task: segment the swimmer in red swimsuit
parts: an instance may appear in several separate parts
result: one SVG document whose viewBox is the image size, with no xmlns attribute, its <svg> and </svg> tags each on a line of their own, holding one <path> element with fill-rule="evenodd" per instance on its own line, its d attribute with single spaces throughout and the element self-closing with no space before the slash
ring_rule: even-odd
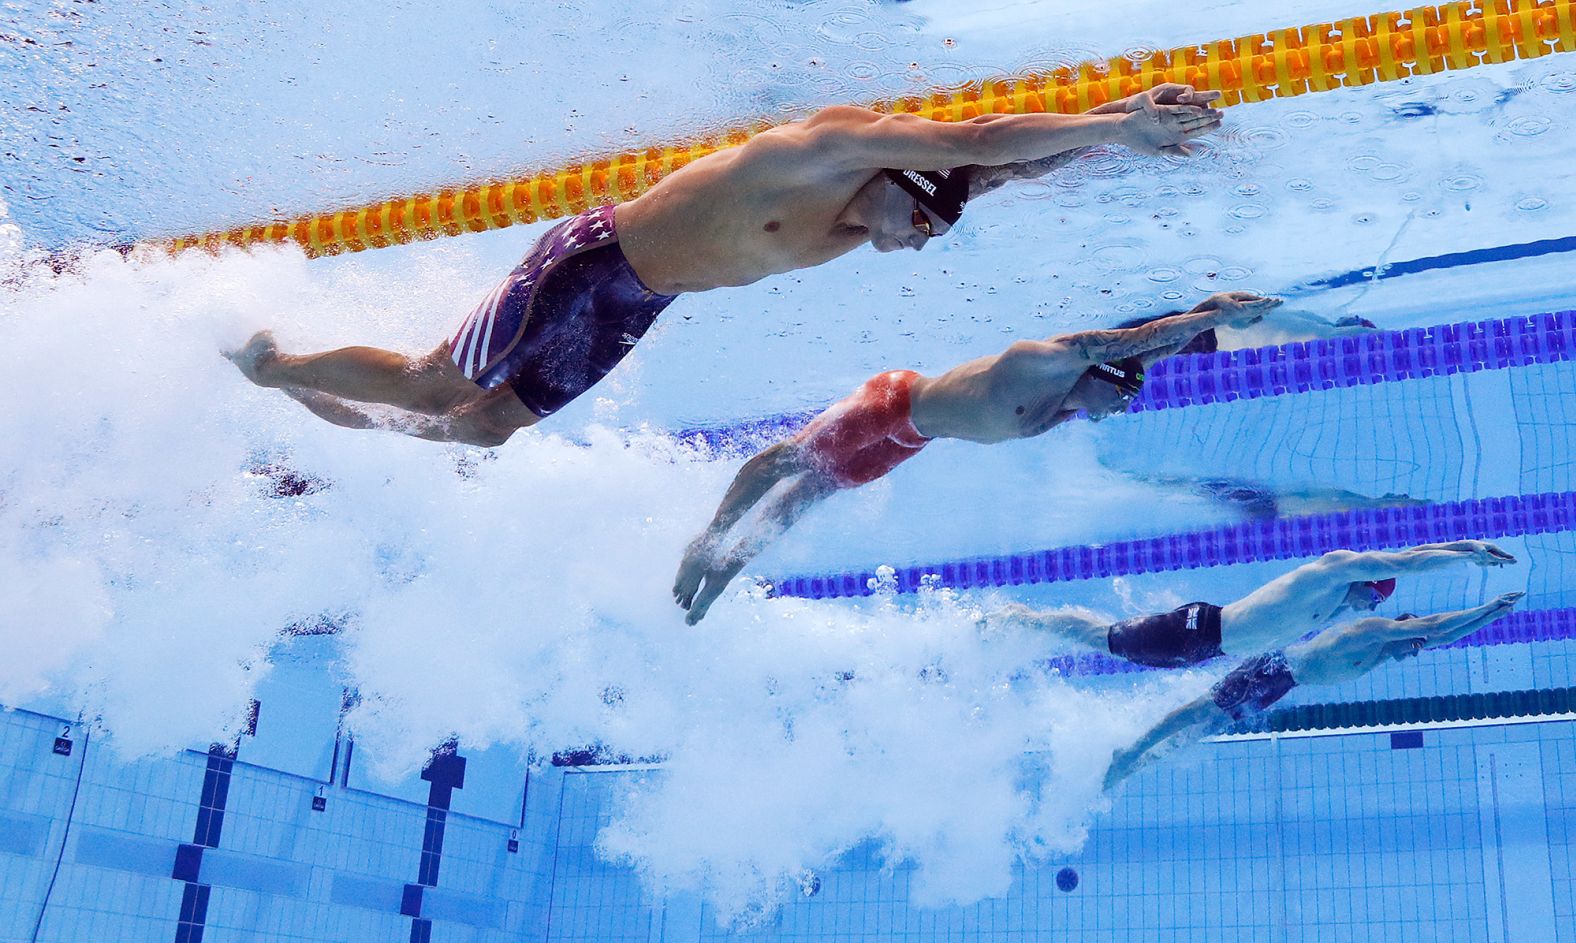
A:
<svg viewBox="0 0 1576 943">
<path fill-rule="evenodd" d="M 1424 650 L 1445 647 L 1508 615 L 1525 593 L 1510 592 L 1472 609 L 1419 617 L 1404 616 L 1394 619 L 1371 617 L 1328 629 L 1310 639 L 1246 659 L 1220 680 L 1207 694 L 1171 712 L 1130 746 L 1116 751 L 1104 781 L 1106 791 L 1112 789 L 1151 756 L 1220 731 L 1272 706 L 1295 687 L 1332 685 L 1361 678 L 1385 662 L 1403 660 Z"/>
<path fill-rule="evenodd" d="M 1074 333 L 1039 341 L 1019 341 L 1000 354 L 975 359 L 934 378 L 904 370 L 879 374 L 821 414 L 799 433 L 758 453 L 741 468 L 707 529 L 690 544 L 672 590 L 690 625 L 700 620 L 733 577 L 778 534 L 830 493 L 874 481 L 917 453 L 933 438 L 955 438 L 988 444 L 1041 435 L 1082 411 L 1095 421 L 1125 411 L 1142 386 L 1144 370 L 1155 361 L 1171 355 L 1201 333 L 1222 326 L 1246 326 L 1260 320 L 1281 301 L 1244 292 L 1215 294 L 1192 310 L 1132 328 Z M 729 532 L 762 499 L 761 523 L 732 544 L 723 544 Z M 781 482 L 785 487 L 767 499 Z"/>
</svg>

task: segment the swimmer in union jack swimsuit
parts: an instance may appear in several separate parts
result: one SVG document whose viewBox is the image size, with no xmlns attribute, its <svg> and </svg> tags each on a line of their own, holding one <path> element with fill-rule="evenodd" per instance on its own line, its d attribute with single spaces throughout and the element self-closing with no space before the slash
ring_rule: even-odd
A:
<svg viewBox="0 0 1576 943">
<path fill-rule="evenodd" d="M 768 276 L 819 265 L 867 243 L 882 252 L 921 248 L 956 222 L 967 199 L 1011 180 L 1042 176 L 1095 145 L 1120 144 L 1146 154 L 1187 155 L 1190 141 L 1220 126 L 1219 92 L 1198 92 L 1186 85 L 1166 84 L 1079 114 L 986 115 L 954 124 L 839 105 L 687 164 L 632 202 L 589 210 L 550 228 L 503 281 L 486 294 L 438 349 L 420 358 L 364 346 L 308 354 L 285 354 L 266 330 L 229 356 L 258 385 L 280 389 L 329 421 L 352 428 L 387 428 L 429 439 L 493 447 L 555 412 L 597 383 L 629 353 L 665 308 L 680 294 L 749 284 Z M 392 407 L 393 421 L 377 418 Z"/>
<path fill-rule="evenodd" d="M 1395 591 L 1397 577 L 1423 573 L 1466 562 L 1486 569 L 1514 564 L 1516 558 L 1493 544 L 1477 540 L 1463 540 L 1394 551 L 1335 550 L 1278 577 L 1239 600 L 1220 606 L 1204 602 L 1191 603 L 1170 612 L 1112 623 L 1075 610 L 1038 610 L 1012 603 L 988 615 L 986 620 L 1028 626 L 1144 666 L 1170 668 L 1191 666 L 1224 655 L 1240 658 L 1283 646 L 1328 624 L 1344 611 L 1372 612 Z"/>
</svg>

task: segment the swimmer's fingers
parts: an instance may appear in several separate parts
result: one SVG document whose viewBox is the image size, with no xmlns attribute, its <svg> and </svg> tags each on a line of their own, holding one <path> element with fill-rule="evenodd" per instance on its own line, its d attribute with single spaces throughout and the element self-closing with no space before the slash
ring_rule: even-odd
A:
<svg viewBox="0 0 1576 943">
<path fill-rule="evenodd" d="M 1179 83 L 1162 83 L 1142 94 L 1158 104 L 1177 104 L 1206 105 L 1221 98 L 1220 91 L 1199 91 L 1191 85 Z"/>
<path fill-rule="evenodd" d="M 1274 296 L 1262 296 L 1250 291 L 1229 291 L 1212 296 L 1217 303 L 1235 305 L 1250 309 L 1269 309 L 1280 306 L 1285 300 Z"/>
<path fill-rule="evenodd" d="M 1514 556 L 1493 544 L 1482 541 L 1465 541 L 1471 550 L 1475 562 L 1484 567 L 1493 567 L 1506 566 L 1517 562 Z"/>
<path fill-rule="evenodd" d="M 1503 594 L 1495 600 L 1498 607 L 1506 611 L 1512 608 L 1526 595 L 1525 592 L 1516 591 Z"/>
<path fill-rule="evenodd" d="M 1193 148 L 1187 144 L 1167 146 L 1159 148 L 1158 153 L 1164 156 L 1183 157 L 1181 158 L 1191 157 L 1193 153 Z"/>
<path fill-rule="evenodd" d="M 1175 106 L 1178 110 L 1172 117 L 1184 129 L 1193 129 L 1208 126 L 1218 126 L 1223 119 L 1223 114 L 1216 110 L 1204 108 L 1196 108 L 1192 106 Z"/>
</svg>

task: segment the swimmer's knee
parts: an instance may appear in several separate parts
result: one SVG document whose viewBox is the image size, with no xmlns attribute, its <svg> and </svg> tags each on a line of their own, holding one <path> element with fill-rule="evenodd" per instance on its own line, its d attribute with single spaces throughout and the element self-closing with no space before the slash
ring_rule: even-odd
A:
<svg viewBox="0 0 1576 943">
<path fill-rule="evenodd" d="M 480 447 L 500 447 L 516 432 L 532 423 L 518 421 L 522 417 L 514 414 L 502 415 L 494 403 L 484 399 L 476 399 L 451 412 L 451 430 L 457 440 Z M 534 414 L 525 413 L 533 420 Z"/>
<path fill-rule="evenodd" d="M 463 388 L 434 386 L 421 390 L 411 408 L 415 411 L 433 415 L 458 414 L 480 399 L 483 391 L 478 387 L 474 393 Z"/>
<path fill-rule="evenodd" d="M 517 429 L 497 427 L 487 423 L 463 422 L 454 423 L 451 429 L 454 439 L 468 445 L 484 448 L 494 448 L 504 445 Z"/>
</svg>

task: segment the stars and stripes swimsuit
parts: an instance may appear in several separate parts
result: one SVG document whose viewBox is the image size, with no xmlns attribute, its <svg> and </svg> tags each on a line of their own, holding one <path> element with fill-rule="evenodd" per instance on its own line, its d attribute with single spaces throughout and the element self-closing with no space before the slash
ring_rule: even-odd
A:
<svg viewBox="0 0 1576 943">
<path fill-rule="evenodd" d="M 635 273 L 618 244 L 613 206 L 600 206 L 553 226 L 541 237 L 516 268 L 469 314 L 449 343 L 450 357 L 468 378 L 487 390 L 508 383 L 524 404 L 539 417 L 549 416 L 598 382 L 626 356 L 675 296 L 652 293 Z"/>
</svg>

